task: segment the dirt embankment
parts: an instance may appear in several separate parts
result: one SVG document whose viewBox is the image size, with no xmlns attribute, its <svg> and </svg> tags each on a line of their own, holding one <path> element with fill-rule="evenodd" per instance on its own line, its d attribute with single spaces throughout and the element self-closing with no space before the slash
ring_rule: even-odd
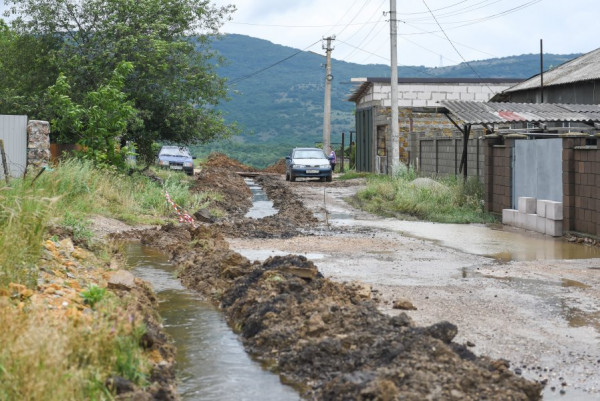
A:
<svg viewBox="0 0 600 401">
<path fill-rule="evenodd" d="M 481 399 L 498 400 L 538 400 L 542 386 L 514 375 L 509 369 L 506 361 L 477 357 L 461 345 L 451 342 L 458 330 L 452 323 L 444 322 L 427 327 L 416 327 L 405 313 L 392 318 L 379 312 L 367 286 L 336 283 L 323 277 L 312 263 L 302 256 L 293 255 L 270 258 L 262 264 L 252 263 L 229 248 L 227 243 L 218 231 L 206 226 L 194 229 L 178 226 L 166 226 L 159 230 L 146 231 L 142 237 L 143 243 L 167 251 L 181 269 L 180 277 L 185 285 L 198 291 L 221 307 L 233 329 L 240 333 L 245 346 L 252 355 L 265 363 L 299 389 L 306 399 L 343 399 L 352 400 L 375 399 L 395 399 L 418 400 L 428 399 L 469 400 Z"/>
<path fill-rule="evenodd" d="M 367 285 L 337 283 L 323 277 L 312 262 L 302 256 L 292 255 L 271 258 L 262 263 L 252 262 L 230 249 L 223 235 L 283 237 L 300 234 L 298 228 L 315 225 L 314 216 L 283 187 L 267 176 L 257 178 L 279 210 L 277 215 L 257 221 L 241 217 L 248 202 L 237 196 L 225 198 L 232 213 L 229 219 L 201 224 L 197 227 L 168 225 L 158 230 L 147 230 L 141 234 L 142 242 L 167 252 L 181 269 L 180 278 L 185 285 L 196 290 L 222 308 L 232 328 L 239 333 L 248 351 L 299 389 L 305 399 L 386 400 L 402 399 L 409 400 L 441 399 L 452 400 L 540 400 L 541 384 L 523 379 L 511 372 L 506 361 L 475 356 L 463 346 L 452 341 L 457 332 L 456 326 L 448 322 L 441 322 L 428 327 L 416 327 L 405 313 L 392 317 L 380 313 Z M 197 189 L 208 187 L 208 181 L 220 183 L 214 190 L 225 193 L 242 192 L 242 182 L 230 174 L 233 169 L 210 165 L 198 179 Z"/>
</svg>

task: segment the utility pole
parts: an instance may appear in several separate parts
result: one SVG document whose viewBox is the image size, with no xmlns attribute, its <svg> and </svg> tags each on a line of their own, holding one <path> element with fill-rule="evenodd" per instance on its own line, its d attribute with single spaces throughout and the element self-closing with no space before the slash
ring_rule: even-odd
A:
<svg viewBox="0 0 600 401">
<path fill-rule="evenodd" d="M 331 41 L 336 39 L 334 35 L 323 39 L 327 42 L 323 47 L 326 51 L 326 64 L 325 87 L 324 106 L 323 129 L 323 151 L 328 153 L 330 150 L 331 124 L 331 81 L 333 80 L 333 76 L 331 73 L 331 52 L 333 49 L 331 46 Z"/>
<path fill-rule="evenodd" d="M 397 30 L 396 7 L 396 0 L 390 0 L 390 25 L 391 59 L 391 120 L 390 151 L 387 159 L 388 173 L 391 176 L 395 176 L 399 171 L 399 133 L 398 110 L 398 79 L 397 56 Z"/>
</svg>

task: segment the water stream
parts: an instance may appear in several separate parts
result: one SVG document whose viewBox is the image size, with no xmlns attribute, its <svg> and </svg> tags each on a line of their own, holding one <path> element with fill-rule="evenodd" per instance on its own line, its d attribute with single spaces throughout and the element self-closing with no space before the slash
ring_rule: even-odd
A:
<svg viewBox="0 0 600 401">
<path fill-rule="evenodd" d="M 260 400 L 273 401 L 300 400 L 299 395 L 294 389 L 281 383 L 278 376 L 264 369 L 247 355 L 241 342 L 228 326 L 222 314 L 211 305 L 201 300 L 198 295 L 182 286 L 175 274 L 175 269 L 164 255 L 157 251 L 137 243 L 131 243 L 126 248 L 127 262 L 135 275 L 151 283 L 159 299 L 159 311 L 166 331 L 172 337 L 177 348 L 177 357 L 178 391 L 183 401 L 198 401 L 202 400 L 219 401 Z"/>
<path fill-rule="evenodd" d="M 258 219 L 266 217 L 277 214 L 278 210 L 274 208 L 273 202 L 269 199 L 267 195 L 260 185 L 256 184 L 254 180 L 250 178 L 244 178 L 244 180 L 249 187 L 252 193 L 252 201 L 253 205 L 250 210 L 246 213 L 245 217 L 250 218 Z"/>
</svg>

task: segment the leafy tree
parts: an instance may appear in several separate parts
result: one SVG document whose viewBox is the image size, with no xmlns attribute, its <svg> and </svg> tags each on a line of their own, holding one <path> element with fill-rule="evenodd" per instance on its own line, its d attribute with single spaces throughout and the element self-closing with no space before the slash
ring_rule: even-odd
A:
<svg viewBox="0 0 600 401">
<path fill-rule="evenodd" d="M 227 136 L 231 133 L 220 114 L 215 108 L 226 96 L 225 81 L 214 72 L 214 65 L 221 60 L 209 49 L 210 39 L 218 35 L 219 28 L 234 6 L 216 7 L 206 0 L 6 0 L 15 16 L 12 25 L 19 35 L 30 35 L 37 38 L 60 38 L 60 47 L 49 50 L 44 58 L 67 76 L 71 84 L 71 99 L 80 103 L 84 97 L 108 79 L 121 61 L 130 62 L 136 67 L 125 79 L 123 90 L 134 102 L 143 123 L 138 129 L 128 129 L 125 139 L 134 140 L 143 152 L 150 152 L 153 140 L 186 143 L 200 143 Z M 63 140 L 73 140 L 68 133 L 60 133 Z M 148 153 L 147 158 L 155 156 Z"/>
<path fill-rule="evenodd" d="M 47 87 L 53 84 L 58 73 L 55 67 L 43 55 L 49 53 L 50 49 L 56 49 L 57 42 L 49 37 L 43 38 L 30 35 L 19 35 L 0 19 L 0 114 L 24 114 L 31 115 L 40 108 L 42 96 Z"/>
<path fill-rule="evenodd" d="M 75 103 L 68 95 L 72 90 L 65 76 L 61 72 L 55 84 L 48 89 L 48 104 L 55 117 L 51 119 L 52 129 L 57 131 L 66 136 L 78 136 L 77 142 L 83 146 L 83 150 L 79 153 L 83 158 L 90 159 L 97 164 L 125 168 L 129 149 L 120 148 L 120 140 L 126 133 L 129 126 L 136 125 L 138 112 L 130 101 L 126 101 L 126 94 L 121 91 L 124 85 L 125 78 L 133 69 L 133 64 L 124 62 L 118 65 L 109 81 L 98 88 L 86 94 L 81 105 Z"/>
</svg>

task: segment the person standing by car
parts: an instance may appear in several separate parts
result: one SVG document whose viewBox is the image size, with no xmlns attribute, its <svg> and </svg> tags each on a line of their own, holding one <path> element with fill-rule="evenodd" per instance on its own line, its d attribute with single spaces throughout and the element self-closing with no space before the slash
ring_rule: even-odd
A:
<svg viewBox="0 0 600 401">
<path fill-rule="evenodd" d="M 334 150 L 332 149 L 329 156 L 329 160 L 332 168 L 332 172 L 334 171 L 336 163 L 336 154 Z"/>
</svg>

